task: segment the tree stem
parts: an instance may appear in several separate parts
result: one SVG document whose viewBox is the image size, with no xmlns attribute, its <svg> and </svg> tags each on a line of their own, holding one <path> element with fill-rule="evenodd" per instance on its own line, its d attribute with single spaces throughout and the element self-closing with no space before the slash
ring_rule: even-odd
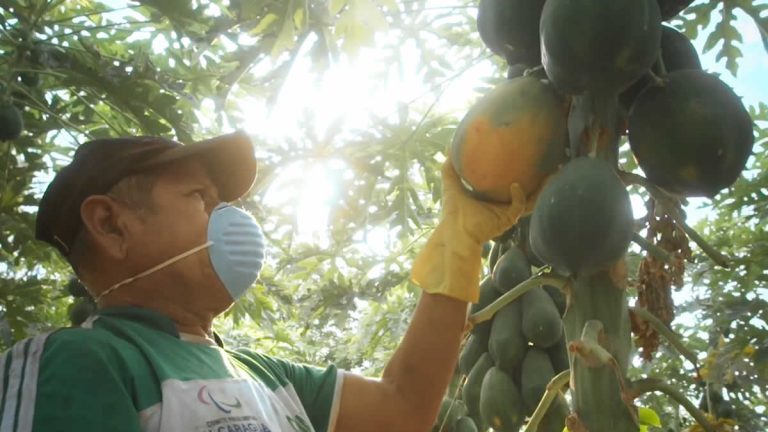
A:
<svg viewBox="0 0 768 432">
<path fill-rule="evenodd" d="M 473 326 L 489 320 L 501 309 L 505 306 L 534 288 L 544 285 L 550 285 L 562 289 L 569 280 L 565 277 L 549 274 L 544 275 L 537 274 L 523 282 L 501 296 L 492 303 L 483 309 L 471 315 L 468 320 L 470 325 Z"/>
<path fill-rule="evenodd" d="M 570 369 L 561 372 L 551 379 L 547 386 L 546 391 L 534 412 L 529 422 L 525 427 L 524 432 L 536 432 L 540 423 L 546 414 L 550 406 L 560 392 L 560 390 L 570 381 Z"/>
<path fill-rule="evenodd" d="M 663 393 L 670 397 L 682 406 L 696 421 L 707 432 L 716 432 L 702 411 L 700 410 L 677 389 L 671 385 L 664 382 L 657 378 L 646 378 L 631 382 L 631 395 L 633 399 L 643 394 L 651 392 L 658 391 Z"/>
</svg>

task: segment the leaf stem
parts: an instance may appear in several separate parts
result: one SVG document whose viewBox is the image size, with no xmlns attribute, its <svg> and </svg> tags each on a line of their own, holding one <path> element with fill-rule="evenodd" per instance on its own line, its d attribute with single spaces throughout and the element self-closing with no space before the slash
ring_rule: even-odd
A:
<svg viewBox="0 0 768 432">
<path fill-rule="evenodd" d="M 633 399 L 643 394 L 657 391 L 665 394 L 670 397 L 682 406 L 706 432 L 715 432 L 715 430 L 702 411 L 700 410 L 676 388 L 671 385 L 664 382 L 657 378 L 645 378 L 631 382 L 631 396 Z"/>
<path fill-rule="evenodd" d="M 727 258 L 712 246 L 698 233 L 685 222 L 685 218 L 680 211 L 680 205 L 674 198 L 644 177 L 634 173 L 624 172 L 619 172 L 620 176 L 625 184 L 636 184 L 641 186 L 646 189 L 655 200 L 683 230 L 690 239 L 700 247 L 705 254 L 717 264 L 724 268 L 728 269 L 730 266 Z"/>
<path fill-rule="evenodd" d="M 562 289 L 570 280 L 564 277 L 551 274 L 537 274 L 526 280 L 507 292 L 483 309 L 470 316 L 468 322 L 473 326 L 491 319 L 496 313 L 505 306 L 534 288 L 544 285 L 550 285 Z"/>
<path fill-rule="evenodd" d="M 546 391 L 535 410 L 530 420 L 526 426 L 523 432 L 536 432 L 539 426 L 550 406 L 560 392 L 561 389 L 569 382 L 571 374 L 570 369 L 561 372 L 551 379 L 546 388 Z"/>
<path fill-rule="evenodd" d="M 633 242 L 652 255 L 668 264 L 673 264 L 673 258 L 671 254 L 641 236 L 637 233 L 633 233 L 632 240 Z"/>
<path fill-rule="evenodd" d="M 698 370 L 699 368 L 696 354 L 685 346 L 677 335 L 657 317 L 646 309 L 642 307 L 634 307 L 629 309 L 636 315 L 646 321 L 660 334 L 686 359 L 693 364 L 694 368 Z"/>
</svg>

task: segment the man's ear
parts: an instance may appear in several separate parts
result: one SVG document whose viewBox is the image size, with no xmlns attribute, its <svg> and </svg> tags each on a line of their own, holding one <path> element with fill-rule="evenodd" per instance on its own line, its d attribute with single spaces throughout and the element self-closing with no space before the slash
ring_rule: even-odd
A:
<svg viewBox="0 0 768 432">
<path fill-rule="evenodd" d="M 86 198 L 81 205 L 80 212 L 85 229 L 89 232 L 92 241 L 106 254 L 115 259 L 121 259 L 125 257 L 127 246 L 126 229 L 123 219 L 123 214 L 126 210 L 108 196 L 104 195 L 93 195 Z"/>
</svg>

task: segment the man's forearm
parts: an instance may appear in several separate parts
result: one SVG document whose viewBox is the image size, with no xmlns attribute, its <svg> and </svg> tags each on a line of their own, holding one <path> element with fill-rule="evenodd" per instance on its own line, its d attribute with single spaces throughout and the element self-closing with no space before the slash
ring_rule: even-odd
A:
<svg viewBox="0 0 768 432">
<path fill-rule="evenodd" d="M 428 427 L 436 414 L 455 367 L 466 322 L 467 303 L 443 295 L 423 293 L 401 344 L 384 370 L 383 380 L 394 386 L 399 396 L 404 399 L 413 410 L 413 417 Z"/>
</svg>

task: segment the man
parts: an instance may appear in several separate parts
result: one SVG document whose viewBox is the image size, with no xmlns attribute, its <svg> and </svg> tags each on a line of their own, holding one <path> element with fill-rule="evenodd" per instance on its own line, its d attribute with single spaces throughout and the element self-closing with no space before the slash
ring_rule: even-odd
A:
<svg viewBox="0 0 768 432">
<path fill-rule="evenodd" d="M 265 253 L 261 230 L 250 215 L 226 204 L 247 194 L 256 176 L 256 163 L 249 138 L 240 132 L 188 145 L 152 136 L 94 140 L 79 146 L 70 164 L 59 172 L 42 196 L 37 218 L 37 237 L 59 249 L 97 302 L 99 310 L 79 328 L 62 329 L 20 342 L 0 358 L 0 431 L 157 431 L 294 432 L 429 431 L 453 371 L 466 321 L 467 303 L 477 299 L 482 244 L 511 226 L 523 210 L 525 198 L 519 188 L 513 186 L 514 204 L 490 205 L 468 198 L 449 162 L 444 167 L 443 219 L 414 264 L 413 279 L 424 290 L 404 338 L 380 379 L 369 379 L 331 367 L 323 369 L 290 363 L 246 349 L 229 350 L 215 344 L 211 328 L 212 320 L 232 305 L 256 279 Z"/>
</svg>

